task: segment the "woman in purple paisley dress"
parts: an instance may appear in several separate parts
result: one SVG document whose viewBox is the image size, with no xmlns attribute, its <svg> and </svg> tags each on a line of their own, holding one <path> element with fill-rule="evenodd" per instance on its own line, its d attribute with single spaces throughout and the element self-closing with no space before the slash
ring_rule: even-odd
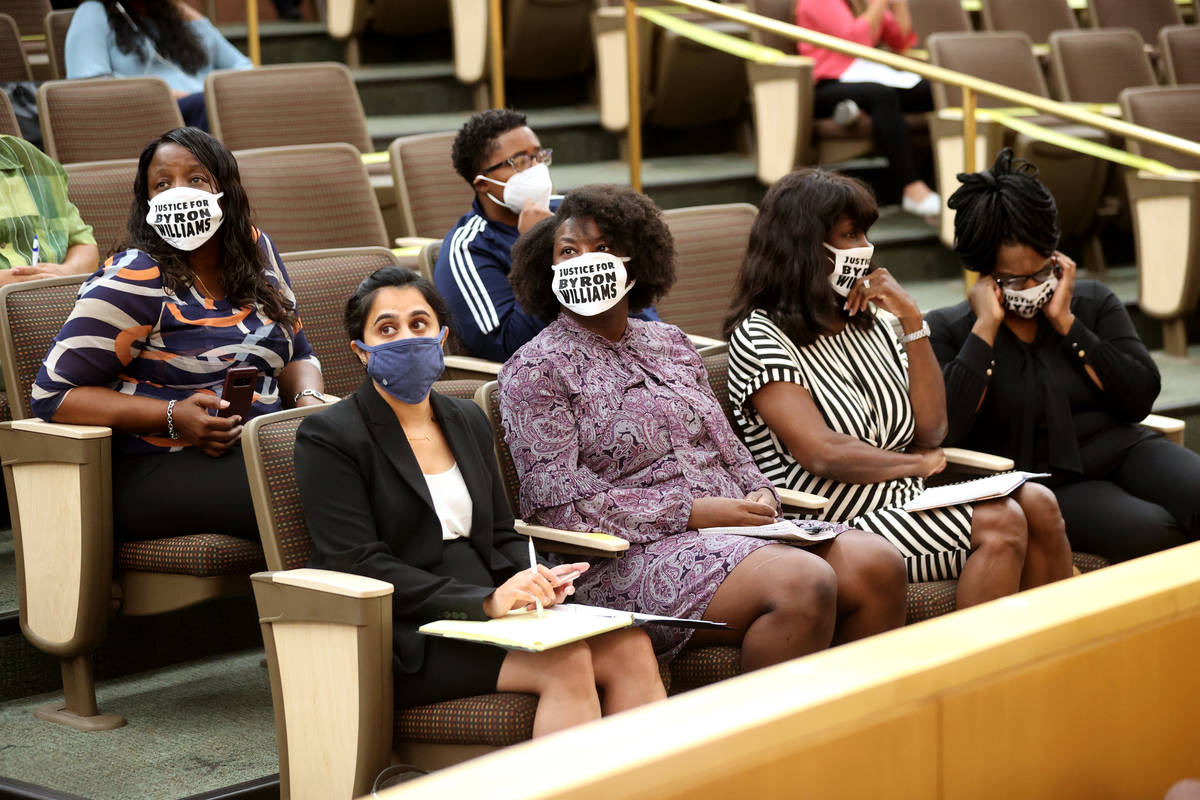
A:
<svg viewBox="0 0 1200 800">
<path fill-rule="evenodd" d="M 511 282 L 524 309 L 554 321 L 509 360 L 499 374 L 500 407 L 507 438 L 521 482 L 520 509 L 524 519 L 573 530 L 599 530 L 626 538 L 632 545 L 623 557 L 596 564 L 576 582 L 578 601 L 629 610 L 729 622 L 735 631 L 702 631 L 652 625 L 649 632 L 661 660 L 670 660 L 687 646 L 740 643 L 744 672 L 903 624 L 905 616 L 905 569 L 898 552 L 877 537 L 851 530 L 807 550 L 738 535 L 697 533 L 701 527 L 763 525 L 778 518 L 777 494 L 730 427 L 708 383 L 702 360 L 684 333 L 672 325 L 628 318 L 629 310 L 652 305 L 675 282 L 674 245 L 662 215 L 650 200 L 624 187 L 604 186 L 579 188 L 568 195 L 555 215 L 534 227 L 515 245 Z M 806 522 L 807 527 L 830 527 L 830 523 Z"/>
</svg>

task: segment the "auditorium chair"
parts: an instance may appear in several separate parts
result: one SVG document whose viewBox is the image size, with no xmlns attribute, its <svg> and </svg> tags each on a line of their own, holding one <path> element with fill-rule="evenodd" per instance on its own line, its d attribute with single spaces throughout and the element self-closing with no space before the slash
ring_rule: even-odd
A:
<svg viewBox="0 0 1200 800">
<path fill-rule="evenodd" d="M 346 62 L 353 67 L 358 66 L 361 60 L 360 36 L 368 30 L 384 35 L 411 36 L 446 30 L 449 26 L 448 4 L 443 0 L 355 0 L 325 0 L 325 21 L 328 34 L 333 39 L 346 41 Z"/>
<path fill-rule="evenodd" d="M 20 604 L 20 626 L 29 642 L 61 662 L 65 700 L 37 709 L 34 716 L 88 731 L 108 730 L 126 723 L 120 715 L 97 710 L 90 654 L 105 639 L 108 620 L 113 612 L 134 616 L 164 613 L 218 597 L 249 594 L 249 574 L 264 563 L 259 545 L 216 532 L 121 544 L 114 537 L 111 494 L 111 431 L 108 427 L 48 423 L 31 417 L 29 390 L 52 341 L 69 314 L 84 275 L 11 284 L 0 289 L 0 354 L 6 386 L 23 388 L 7 394 L 13 421 L 0 423 L 0 451 L 12 522 Z"/>
<path fill-rule="evenodd" d="M 1159 31 L 1159 41 L 1161 57 L 1166 82 L 1175 85 L 1200 83 L 1200 25 L 1167 25 Z"/>
<path fill-rule="evenodd" d="M 65 42 L 67 33 L 74 15 L 74 9 L 52 11 L 45 16 L 43 25 L 52 79 L 57 80 L 66 79 Z"/>
<path fill-rule="evenodd" d="M 373 142 L 368 132 L 365 115 L 352 73 L 344 64 L 331 62 L 270 65 L 249 70 L 219 70 L 209 73 L 205 80 L 206 105 L 212 134 L 232 150 L 340 142 L 352 145 L 361 154 L 374 152 Z M 395 189 L 388 163 L 369 163 L 367 169 L 377 202 L 386 220 L 392 219 L 396 212 Z"/>
<path fill-rule="evenodd" d="M 920 46 L 924 46 L 928 36 L 933 33 L 944 32 L 970 32 L 972 28 L 969 16 L 963 6 L 961 0 L 909 0 L 909 6 L 914 31 L 918 34 Z"/>
<path fill-rule="evenodd" d="M 115 252 L 127 241 L 128 224 L 138 163 L 136 158 L 106 161 L 84 162 L 64 165 L 68 180 L 68 198 L 77 208 L 84 222 L 92 226 L 102 261 Z"/>
<path fill-rule="evenodd" d="M 1017 157 L 1031 161 L 1038 167 L 1041 180 L 1056 198 L 1061 230 L 1065 236 L 1086 236 L 1090 264 L 1101 265 L 1104 260 L 1094 236 L 1096 213 L 1109 169 L 1109 163 L 1020 134 L 1012 134 L 999 123 L 979 119 L 977 124 L 976 167 L 979 171 L 990 166 L 1001 147 L 1012 146 Z M 1049 97 L 1046 82 L 1027 35 L 1016 31 L 966 34 L 935 33 L 928 41 L 933 64 L 1044 97 Z M 934 81 L 932 88 L 936 114 L 930 115 L 939 194 L 946 200 L 958 186 L 957 174 L 963 171 L 963 151 L 960 88 Z M 1048 115 L 1038 115 L 1027 120 L 1088 141 L 1103 143 L 1107 139 L 1101 130 L 1067 123 Z M 940 223 L 940 237 L 945 246 L 952 246 L 954 213 L 944 207 Z M 979 108 L 995 108 L 1010 105 L 997 98 L 979 94 L 977 101 Z"/>
<path fill-rule="evenodd" d="M 0 13 L 0 83 L 24 81 L 33 81 L 33 75 L 21 44 L 20 32 L 14 19 L 7 14 Z"/>
<path fill-rule="evenodd" d="M 1128 148 L 1135 154 L 1163 162 L 1177 169 L 1191 172 L 1161 175 L 1142 170 L 1129 170 L 1126 177 L 1131 206 L 1139 272 L 1138 307 L 1148 315 L 1162 321 L 1165 351 L 1171 355 L 1187 356 L 1186 319 L 1196 307 L 1200 294 L 1200 175 L 1200 158 L 1181 154 L 1163 147 L 1128 139 Z M 1188 86 L 1128 88 L 1121 93 L 1120 100 L 1124 118 L 1132 123 L 1194 141 L 1200 141 L 1200 86 Z"/>
<path fill-rule="evenodd" d="M 21 137 L 21 131 L 11 104 L 6 93 L 0 91 L 0 134 L 6 134 L 18 137 Z"/>
<path fill-rule="evenodd" d="M 1032 42 L 1040 44 L 1048 43 L 1051 32 L 1063 30 L 1073 30 L 1079 27 L 1074 13 L 1066 0 L 982 0 L 982 11 L 983 28 L 988 31 L 1018 31 L 1027 34 Z"/>
<path fill-rule="evenodd" d="M 13 18 L 22 37 L 38 37 L 22 41 L 21 45 L 33 73 L 33 80 L 41 81 L 50 78 L 50 64 L 45 41 L 38 36 L 42 33 L 43 18 L 52 10 L 50 0 L 6 0 L 2 5 L 3 12 Z"/>
<path fill-rule="evenodd" d="M 445 132 L 401 137 L 394 140 L 388 148 L 390 165 L 396 189 L 396 197 L 402 237 L 441 240 L 470 208 L 474 197 L 472 189 L 455 170 L 451 158 L 451 146 L 457 133 Z"/>
<path fill-rule="evenodd" d="M 1176 0 L 1088 0 L 1088 7 L 1092 26 L 1100 28 L 1129 27 L 1136 29 L 1148 46 L 1157 43 L 1160 29 L 1165 26 L 1180 25 L 1183 21 Z"/>
<path fill-rule="evenodd" d="M 372 189 L 370 179 L 357 150 L 348 143 L 330 143 L 268 147 L 236 152 L 241 180 L 254 215 L 255 224 L 268 234 L 280 252 L 324 249 L 342 247 L 387 246 L 388 240 L 383 218 Z"/>
<path fill-rule="evenodd" d="M 494 693 L 406 709 L 393 709 L 391 584 L 352 574 L 304 568 L 312 551 L 294 473 L 293 453 L 296 430 L 305 415 L 322 412 L 323 406 L 310 406 L 258 417 L 247 424 L 243 434 L 244 454 L 269 571 L 252 575 L 266 650 L 275 714 L 280 767 L 280 797 L 350 798 L 368 794 L 375 776 L 393 758 L 429 770 L 531 738 L 536 699 L 528 694 Z M 629 544 L 619 538 L 561 531 L 518 523 L 518 533 L 535 537 L 541 550 L 564 549 L 593 558 L 618 556 Z M 436 392 L 471 399 L 480 381 L 446 381 L 434 385 Z"/>
<path fill-rule="evenodd" d="M 149 140 L 184 124 L 172 90 L 162 79 L 151 77 L 132 78 L 99 78 L 83 80 L 48 81 L 38 88 L 38 105 L 45 152 L 62 164 L 138 157 Z"/>
<path fill-rule="evenodd" d="M 434 280 L 434 275 L 436 264 L 442 243 L 440 240 L 433 240 L 422 246 L 418 257 L 418 271 L 425 278 L 432 283 Z"/>
<path fill-rule="evenodd" d="M 1119 94 L 1124 88 L 1157 85 L 1155 74 L 1141 37 L 1135 29 L 1113 29 L 1106 28 L 1074 31 L 1058 31 L 1050 35 L 1052 78 L 1060 99 L 1066 102 L 1099 103 L 1109 104 L 1116 103 Z"/>
</svg>

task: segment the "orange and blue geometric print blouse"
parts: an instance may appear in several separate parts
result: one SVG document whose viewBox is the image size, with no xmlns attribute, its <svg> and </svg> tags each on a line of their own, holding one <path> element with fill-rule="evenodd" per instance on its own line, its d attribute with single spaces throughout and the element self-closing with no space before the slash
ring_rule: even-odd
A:
<svg viewBox="0 0 1200 800">
<path fill-rule="evenodd" d="M 32 410 L 38 417 L 50 421 L 66 393 L 79 386 L 104 386 L 126 394 L 168 400 L 185 398 L 198 391 L 220 395 L 227 369 L 248 364 L 260 370 L 249 417 L 281 410 L 277 376 L 290 363 L 304 359 L 320 365 L 299 325 L 294 333 L 268 318 L 258 306 L 234 307 L 228 302 L 204 297 L 194 285 L 177 296 L 164 286 L 158 263 L 141 250 L 127 250 L 114 255 L 82 285 L 74 309 L 53 342 L 32 388 Z M 114 449 L 127 454 L 177 451 L 185 444 L 167 437 L 165 415 L 162 432 L 144 435 L 114 434 Z M 295 297 L 277 250 L 266 235 L 254 231 L 267 262 L 267 278 L 294 305 Z"/>
</svg>

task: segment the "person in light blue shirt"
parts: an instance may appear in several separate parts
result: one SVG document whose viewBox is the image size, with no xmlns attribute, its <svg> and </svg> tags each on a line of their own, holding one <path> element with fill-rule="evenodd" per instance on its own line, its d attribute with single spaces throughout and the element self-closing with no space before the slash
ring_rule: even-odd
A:
<svg viewBox="0 0 1200 800">
<path fill-rule="evenodd" d="M 215 69 L 247 69 L 252 67 L 250 60 L 225 39 L 210 21 L 188 5 L 178 0 L 153 1 L 148 0 L 85 0 L 76 10 L 66 37 L 65 56 L 68 79 L 103 77 L 159 77 L 174 90 L 186 125 L 209 130 L 203 94 L 205 77 Z"/>
</svg>

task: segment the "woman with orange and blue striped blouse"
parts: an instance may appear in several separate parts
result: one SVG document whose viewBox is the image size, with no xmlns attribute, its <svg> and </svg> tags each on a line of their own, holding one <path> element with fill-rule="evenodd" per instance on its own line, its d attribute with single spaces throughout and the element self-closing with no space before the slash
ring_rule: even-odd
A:
<svg viewBox="0 0 1200 800">
<path fill-rule="evenodd" d="M 243 418 L 214 415 L 230 404 L 220 396 L 228 369 L 246 365 L 258 369 L 249 416 L 323 401 L 321 369 L 303 333 L 285 269 L 270 238 L 250 225 L 250 210 L 233 155 L 217 140 L 192 127 L 164 133 L 142 152 L 135 183 L 127 249 L 114 255 L 82 285 L 75 307 L 51 347 L 33 387 L 32 406 L 36 416 L 56 422 L 110 426 L 114 431 L 114 519 L 116 536 L 129 541 L 212 531 L 257 540 L 258 533 L 239 445 Z"/>
</svg>

